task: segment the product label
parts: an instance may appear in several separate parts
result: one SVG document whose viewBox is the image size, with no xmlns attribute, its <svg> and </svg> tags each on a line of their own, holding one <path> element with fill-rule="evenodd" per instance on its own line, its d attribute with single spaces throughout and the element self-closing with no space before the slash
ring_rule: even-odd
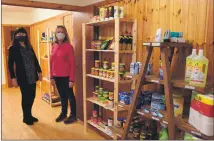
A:
<svg viewBox="0 0 214 141">
<path fill-rule="evenodd" d="M 187 59 L 186 66 L 185 79 L 185 80 L 189 81 L 191 76 L 192 67 L 192 63 L 191 59 Z"/>
<path fill-rule="evenodd" d="M 205 64 L 198 62 L 193 62 L 192 65 L 191 81 L 191 82 L 201 84 L 205 83 L 206 75 L 205 77 L 206 64 Z"/>
</svg>

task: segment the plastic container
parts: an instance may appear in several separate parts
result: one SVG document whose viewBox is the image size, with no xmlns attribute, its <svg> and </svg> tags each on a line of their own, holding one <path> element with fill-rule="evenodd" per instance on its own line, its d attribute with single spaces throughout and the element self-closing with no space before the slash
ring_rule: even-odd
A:
<svg viewBox="0 0 214 141">
<path fill-rule="evenodd" d="M 198 56 L 192 59 L 192 69 L 190 81 L 190 85 L 191 85 L 199 87 L 205 87 L 207 78 L 208 65 L 209 61 L 206 57 L 203 56 L 203 50 L 201 50 L 203 49 L 199 50 L 199 52 Z"/>
<path fill-rule="evenodd" d="M 192 54 L 186 58 L 186 65 L 185 78 L 185 82 L 189 82 L 191 77 L 192 67 L 192 59 L 196 57 L 197 56 L 196 51 L 196 49 L 193 49 L 192 52 Z"/>
</svg>

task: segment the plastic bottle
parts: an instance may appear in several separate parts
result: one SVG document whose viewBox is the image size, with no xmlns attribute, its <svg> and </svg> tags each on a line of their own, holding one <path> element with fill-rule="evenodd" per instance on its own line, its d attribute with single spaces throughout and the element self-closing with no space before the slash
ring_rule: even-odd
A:
<svg viewBox="0 0 214 141">
<path fill-rule="evenodd" d="M 196 49 L 193 49 L 192 52 L 192 54 L 186 58 L 186 65 L 185 78 L 185 82 L 189 82 L 190 80 L 192 69 L 192 59 L 197 56 Z"/>
<path fill-rule="evenodd" d="M 207 78 L 208 65 L 209 61 L 206 57 L 203 56 L 203 49 L 200 49 L 199 52 L 198 56 L 193 58 L 192 61 L 192 71 L 190 81 L 190 85 L 201 87 L 205 87 Z"/>
</svg>

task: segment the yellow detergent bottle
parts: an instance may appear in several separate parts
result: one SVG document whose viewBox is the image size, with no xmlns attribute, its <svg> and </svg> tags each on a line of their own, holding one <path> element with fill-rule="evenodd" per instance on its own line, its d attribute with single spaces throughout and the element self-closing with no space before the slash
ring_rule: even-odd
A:
<svg viewBox="0 0 214 141">
<path fill-rule="evenodd" d="M 186 65 L 185 78 L 185 82 L 189 82 L 190 80 L 192 69 L 192 59 L 197 56 L 196 49 L 193 49 L 192 52 L 192 54 L 186 58 Z"/>
<path fill-rule="evenodd" d="M 193 58 L 192 61 L 192 71 L 190 81 L 190 85 L 201 87 L 205 87 L 207 78 L 208 64 L 209 60 L 205 57 L 203 55 L 203 49 L 200 49 L 199 52 L 198 56 Z"/>
</svg>

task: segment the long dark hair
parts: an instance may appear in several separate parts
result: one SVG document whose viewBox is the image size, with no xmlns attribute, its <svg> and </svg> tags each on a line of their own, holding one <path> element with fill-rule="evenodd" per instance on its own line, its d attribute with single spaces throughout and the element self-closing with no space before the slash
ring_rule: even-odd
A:
<svg viewBox="0 0 214 141">
<path fill-rule="evenodd" d="M 32 46 L 29 40 L 29 38 L 26 30 L 24 29 L 26 28 L 20 27 L 18 28 L 14 31 L 13 38 L 11 44 L 11 46 L 20 46 L 20 45 L 19 41 L 15 38 L 18 33 L 25 33 L 26 35 L 24 43 L 25 43 L 27 49 L 33 48 L 32 47 Z"/>
</svg>

